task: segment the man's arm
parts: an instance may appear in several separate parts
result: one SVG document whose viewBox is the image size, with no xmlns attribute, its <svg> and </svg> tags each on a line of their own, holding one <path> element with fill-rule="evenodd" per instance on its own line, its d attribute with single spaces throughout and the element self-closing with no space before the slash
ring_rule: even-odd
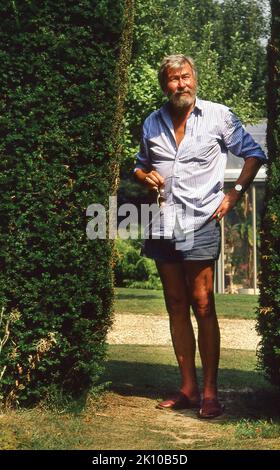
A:
<svg viewBox="0 0 280 470">
<path fill-rule="evenodd" d="M 232 209 L 241 198 L 244 191 L 248 188 L 253 181 L 260 168 L 265 161 L 258 158 L 248 157 L 245 161 L 243 168 L 240 175 L 235 184 L 240 184 L 245 190 L 241 192 L 236 191 L 233 187 L 225 196 L 223 200 L 220 205 L 210 219 L 212 220 L 216 218 L 220 220 Z"/>
<path fill-rule="evenodd" d="M 143 127 L 139 151 L 136 157 L 136 166 L 134 170 L 134 176 L 137 182 L 146 186 L 150 190 L 158 190 L 163 183 L 164 179 L 159 173 L 154 170 L 151 170 L 151 163 L 147 141 L 147 138 L 149 126 L 147 122 L 149 118 L 145 120 Z"/>
</svg>

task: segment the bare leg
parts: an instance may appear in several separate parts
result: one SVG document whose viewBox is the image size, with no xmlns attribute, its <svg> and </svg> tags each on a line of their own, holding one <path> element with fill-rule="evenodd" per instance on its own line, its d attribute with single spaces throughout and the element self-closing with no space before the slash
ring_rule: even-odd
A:
<svg viewBox="0 0 280 470">
<path fill-rule="evenodd" d="M 156 262 L 163 286 L 167 311 L 169 314 L 171 335 L 174 349 L 180 370 L 181 376 L 181 391 L 193 402 L 199 401 L 199 392 L 197 382 L 195 364 L 195 338 L 190 316 L 190 302 L 188 297 L 188 293 L 183 263 L 172 263 Z"/>
<path fill-rule="evenodd" d="M 192 297 L 191 302 L 198 325 L 198 344 L 203 368 L 204 378 L 204 398 L 208 398 L 212 399 L 217 397 L 217 379 L 220 351 L 220 332 L 216 314 L 213 289 L 214 273 L 214 261 L 186 261 L 184 264 L 187 281 L 189 284 L 190 292 Z"/>
</svg>

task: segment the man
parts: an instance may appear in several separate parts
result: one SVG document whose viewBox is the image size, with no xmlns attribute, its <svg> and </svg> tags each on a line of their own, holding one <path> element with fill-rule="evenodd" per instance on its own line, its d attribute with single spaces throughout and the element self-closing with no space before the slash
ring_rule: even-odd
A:
<svg viewBox="0 0 280 470">
<path fill-rule="evenodd" d="M 214 264 L 220 253 L 220 220 L 233 208 L 252 181 L 266 158 L 260 147 L 244 129 L 238 118 L 224 105 L 198 99 L 196 95 L 197 89 L 196 69 L 192 59 L 181 54 L 166 57 L 160 67 L 158 77 L 162 89 L 169 101 L 148 117 L 144 122 L 141 146 L 134 172 L 136 180 L 151 190 L 156 190 L 165 202 L 160 209 L 160 226 L 150 232 L 150 239 L 145 239 L 144 254 L 154 259 L 162 282 L 167 310 L 169 314 L 172 340 L 181 375 L 180 391 L 157 405 L 162 409 L 199 408 L 198 416 L 202 418 L 213 418 L 222 414 L 223 408 L 218 399 L 217 388 L 217 379 L 220 351 L 220 335 L 213 294 Z M 241 174 L 233 187 L 227 194 L 223 194 L 223 182 L 228 150 L 245 160 Z M 191 305 L 198 325 L 198 343 L 203 369 L 203 395 L 201 399 L 196 376 L 195 357 L 195 339 L 190 314 Z"/>
</svg>

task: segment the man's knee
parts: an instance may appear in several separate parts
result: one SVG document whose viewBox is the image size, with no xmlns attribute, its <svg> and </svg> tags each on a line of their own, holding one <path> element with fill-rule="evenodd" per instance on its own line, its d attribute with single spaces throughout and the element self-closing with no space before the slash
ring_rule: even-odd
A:
<svg viewBox="0 0 280 470">
<path fill-rule="evenodd" d="M 193 302 L 192 304 L 194 312 L 197 318 L 207 318 L 212 316 L 215 315 L 215 308 L 214 304 L 213 293 L 211 292 L 205 292 L 205 293 L 198 295 L 194 295 L 193 298 Z"/>
<path fill-rule="evenodd" d="M 169 295 L 167 299 L 166 300 L 166 306 L 167 310 L 170 315 L 176 315 L 185 314 L 189 310 L 189 306 L 184 296 L 173 295 Z"/>
</svg>

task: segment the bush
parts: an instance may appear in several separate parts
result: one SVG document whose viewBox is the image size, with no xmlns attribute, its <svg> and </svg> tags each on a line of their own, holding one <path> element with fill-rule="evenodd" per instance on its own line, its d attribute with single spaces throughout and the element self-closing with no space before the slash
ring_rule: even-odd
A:
<svg viewBox="0 0 280 470">
<path fill-rule="evenodd" d="M 2 315 L 0 321 L 0 365 L 1 393 L 7 402 L 29 403 L 45 396 L 50 385 L 72 394 L 80 393 L 99 379 L 104 357 L 106 332 L 111 322 L 113 293 L 112 278 L 112 243 L 108 240 L 89 241 L 86 236 L 86 208 L 95 201 L 108 206 L 108 194 L 116 190 L 121 126 L 126 78 L 126 70 L 129 58 L 132 20 L 132 0 L 77 1 L 61 0 L 8 2 L 0 0 L 0 21 L 1 121 L 0 170 L 1 204 L 0 300 Z"/>
<path fill-rule="evenodd" d="M 156 289 L 161 289 L 161 284 L 154 261 L 141 255 L 141 241 L 129 239 L 125 240 L 121 239 L 117 239 L 115 244 L 116 248 L 116 257 L 115 274 L 116 286 L 121 287 Z"/>
<path fill-rule="evenodd" d="M 271 39 L 268 47 L 268 61 L 269 75 L 267 88 L 268 92 L 267 100 L 268 116 L 267 141 L 269 159 L 264 212 L 261 231 L 261 279 L 257 329 L 262 337 L 259 353 L 259 363 L 263 368 L 268 378 L 275 384 L 280 385 L 280 253 L 279 249 L 280 243 L 280 196 L 279 192 L 280 182 L 280 144 L 279 140 L 280 130 L 280 0 L 271 0 L 272 20 Z"/>
</svg>

